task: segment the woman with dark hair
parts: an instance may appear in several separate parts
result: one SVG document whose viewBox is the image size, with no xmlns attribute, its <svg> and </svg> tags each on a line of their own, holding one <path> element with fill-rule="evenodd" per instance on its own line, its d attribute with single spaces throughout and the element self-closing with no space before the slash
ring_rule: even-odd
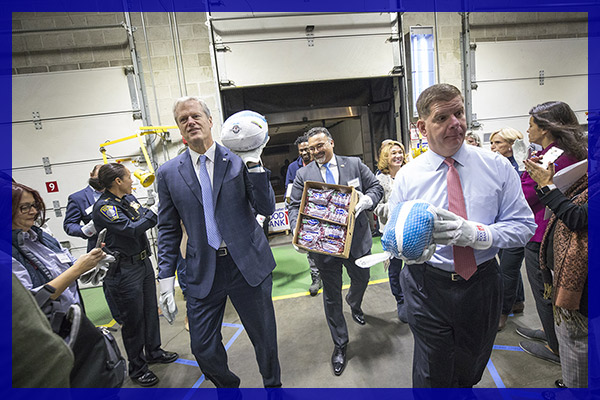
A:
<svg viewBox="0 0 600 400">
<path fill-rule="evenodd" d="M 380 172 L 376 176 L 384 190 L 384 196 L 373 211 L 378 218 L 379 222 L 379 229 L 382 234 L 391 212 L 388 206 L 388 202 L 392 189 L 395 176 L 402 166 L 406 164 L 407 160 L 404 146 L 400 142 L 392 140 L 387 140 L 382 143 L 379 155 L 378 168 Z M 407 321 L 406 310 L 404 304 L 404 297 L 400 283 L 400 273 L 402 269 L 402 260 L 393 258 L 387 262 L 389 281 L 391 291 L 397 302 L 397 311 L 399 319 L 406 324 Z"/>
<path fill-rule="evenodd" d="M 544 219 L 545 205 L 536 194 L 536 181 L 525 171 L 521 177 L 522 187 L 526 198 L 534 214 L 537 227 L 535 234 L 525 248 L 525 261 L 527 274 L 536 304 L 537 311 L 542 324 L 543 330 L 520 328 L 516 329 L 518 334 L 534 341 L 521 341 L 520 346 L 526 353 L 560 365 L 559 346 L 554 327 L 552 300 L 543 298 L 545 289 L 540 264 L 540 248 L 543 236 L 549 221 Z M 543 150 L 535 154 L 533 160 L 539 160 L 552 149 L 556 148 L 564 151 L 559 157 L 552 161 L 556 172 L 587 157 L 587 150 L 585 137 L 575 114 L 568 104 L 558 101 L 554 101 L 537 105 L 530 110 L 529 129 L 529 141 L 542 146 Z M 547 342 L 546 346 L 541 341 Z"/>
<path fill-rule="evenodd" d="M 540 251 L 540 265 L 546 289 L 545 297 L 553 302 L 555 331 L 560 344 L 559 348 L 561 361 L 562 378 L 554 382 L 558 388 L 588 388 L 588 182 L 586 173 L 562 193 L 553 183 L 554 169 L 552 163 L 546 170 L 533 161 L 525 160 L 525 166 L 529 174 L 537 182 L 537 194 L 541 202 L 553 211 L 542 240 Z"/>
<path fill-rule="evenodd" d="M 157 217 L 155 213 L 141 206 L 132 194 L 132 180 L 130 171 L 122 164 L 110 163 L 102 166 L 98 173 L 98 180 L 105 191 L 94 205 L 93 220 L 97 230 L 107 229 L 105 241 L 107 250 L 113 253 L 117 261 L 105 279 L 107 289 L 116 304 L 123 323 L 121 332 L 129 363 L 129 375 L 134 383 L 144 386 L 152 386 L 158 383 L 158 377 L 148 369 L 148 363 L 172 363 L 178 358 L 178 354 L 160 349 L 161 345 L 154 270 L 149 258 L 151 253 L 146 231 L 156 225 Z"/>
<path fill-rule="evenodd" d="M 75 260 L 67 250 L 62 248 L 57 240 L 39 227 L 45 222 L 45 206 L 39 192 L 25 185 L 17 183 L 12 183 L 12 271 L 26 289 L 35 292 L 45 285 L 50 286 L 56 291 L 49 297 L 53 300 L 58 300 L 65 311 L 70 305 L 82 303 L 76 280 L 82 274 L 93 268 L 105 255 L 101 249 L 94 249 Z"/>
</svg>

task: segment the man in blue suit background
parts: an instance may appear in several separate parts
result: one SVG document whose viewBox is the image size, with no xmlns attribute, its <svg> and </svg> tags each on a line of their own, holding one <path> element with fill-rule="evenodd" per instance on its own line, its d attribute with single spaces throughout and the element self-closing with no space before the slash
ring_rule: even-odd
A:
<svg viewBox="0 0 600 400">
<path fill-rule="evenodd" d="M 99 164 L 94 166 L 90 174 L 89 185 L 83 189 L 72 194 L 68 198 L 65 217 L 63 223 L 63 228 L 67 235 L 79 237 L 87 240 L 87 252 L 91 251 L 95 246 L 97 238 L 97 233 L 94 227 L 91 214 L 93 206 L 102 193 L 102 189 L 97 182 L 98 169 L 104 164 Z"/>
<path fill-rule="evenodd" d="M 274 193 L 269 181 L 270 171 L 264 169 L 260 163 L 260 155 L 265 144 L 254 150 L 237 155 L 227 148 L 214 142 L 211 131 L 212 119 L 207 105 L 198 97 L 183 97 L 176 101 L 173 109 L 176 122 L 184 139 L 188 142 L 189 148 L 179 156 L 163 164 L 157 171 L 159 201 L 158 224 L 158 244 L 160 303 L 167 318 L 172 320 L 177 312 L 173 296 L 174 277 L 182 234 L 181 220 L 188 235 L 186 255 L 186 296 L 192 351 L 202 372 L 217 387 L 239 387 L 240 379 L 228 368 L 226 351 L 222 343 L 221 326 L 228 296 L 234 306 L 254 346 L 257 360 L 265 387 L 281 387 L 277 344 L 275 315 L 271 297 L 272 287 L 272 272 L 275 262 L 267 240 L 254 215 L 254 210 L 263 215 L 272 215 L 275 207 Z"/>
<path fill-rule="evenodd" d="M 98 171 L 103 164 L 96 164 L 90 174 L 88 184 L 85 188 L 72 194 L 68 198 L 68 202 L 63 223 L 63 228 L 66 234 L 70 236 L 80 237 L 87 240 L 87 253 L 95 247 L 98 236 L 92 220 L 92 210 L 95 203 L 102 194 L 103 190 L 98 181 Z M 117 323 L 121 324 L 121 320 L 116 306 L 103 284 L 103 289 L 108 306 L 111 314 Z"/>
</svg>

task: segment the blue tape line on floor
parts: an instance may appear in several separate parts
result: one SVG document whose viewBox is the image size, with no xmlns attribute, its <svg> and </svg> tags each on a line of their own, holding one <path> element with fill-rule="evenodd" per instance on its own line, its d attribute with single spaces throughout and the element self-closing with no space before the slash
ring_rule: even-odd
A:
<svg viewBox="0 0 600 400">
<path fill-rule="evenodd" d="M 225 346 L 225 350 L 227 351 L 239 336 L 243 332 L 244 328 L 242 324 L 222 323 L 222 326 L 228 327 L 232 327 L 237 328 L 236 332 L 228 342 Z M 194 366 L 199 367 L 196 361 L 189 360 L 183 359 L 179 359 L 175 362 L 180 364 Z M 198 388 L 205 380 L 205 376 L 203 373 L 201 376 L 192 386 L 193 389 Z M 183 399 L 184 400 L 188 400 L 192 396 L 194 392 L 189 391 Z"/>
<path fill-rule="evenodd" d="M 506 388 L 495 367 L 493 363 L 490 358 L 487 364 L 487 368 L 489 371 L 497 387 L 498 388 L 502 389 Z"/>
<path fill-rule="evenodd" d="M 493 348 L 495 350 L 501 350 L 518 351 L 524 351 L 518 346 L 510 346 L 498 345 L 494 345 Z"/>
<path fill-rule="evenodd" d="M 192 366 L 198 367 L 198 366 L 197 362 L 193 360 L 190 360 L 179 358 L 175 361 L 175 363 L 180 364 Z"/>
</svg>

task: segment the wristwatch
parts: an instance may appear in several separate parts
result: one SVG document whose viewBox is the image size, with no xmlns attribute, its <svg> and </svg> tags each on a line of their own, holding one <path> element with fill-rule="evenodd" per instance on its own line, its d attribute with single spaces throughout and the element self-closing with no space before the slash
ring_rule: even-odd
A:
<svg viewBox="0 0 600 400">
<path fill-rule="evenodd" d="M 552 184 L 548 185 L 541 187 L 536 188 L 536 192 L 540 195 L 545 195 L 549 193 L 551 191 L 555 189 L 556 189 L 556 185 Z"/>
</svg>

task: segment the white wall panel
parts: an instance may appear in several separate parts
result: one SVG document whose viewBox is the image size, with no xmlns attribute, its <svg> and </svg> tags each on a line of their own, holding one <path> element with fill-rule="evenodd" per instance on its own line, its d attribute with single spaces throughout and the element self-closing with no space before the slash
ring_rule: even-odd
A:
<svg viewBox="0 0 600 400">
<path fill-rule="evenodd" d="M 47 210 L 48 225 L 59 241 L 70 241 L 73 247 L 85 247 L 85 240 L 65 235 L 62 227 L 67 199 L 70 194 L 85 187 L 93 166 L 103 161 L 98 146 L 104 142 L 135 134 L 142 123 L 138 120 L 133 120 L 131 110 L 132 106 L 127 79 L 121 67 L 100 69 L 13 76 L 13 122 L 32 119 L 31 111 L 40 111 L 42 129 L 35 129 L 34 122 L 18 122 L 12 124 L 12 173 L 15 180 L 39 191 L 45 201 Z M 141 154 L 138 140 L 134 139 L 106 147 L 107 153 L 114 159 L 132 156 L 137 157 Z M 147 197 L 147 192 L 134 178 L 135 195 L 142 201 Z M 59 192 L 47 193 L 46 182 L 57 181 Z M 42 164 L 42 157 L 49 157 L 52 173 L 47 175 Z M 62 217 L 56 217 L 52 208 L 55 200 L 60 202 Z M 123 162 L 132 172 L 136 167 L 129 162 Z M 80 254 L 82 249 L 75 249 L 74 255 Z M 68 116 L 75 118 L 44 119 Z"/>
<path fill-rule="evenodd" d="M 351 14 L 331 14 L 219 20 L 220 14 L 212 21 L 216 37 L 215 42 L 218 47 L 226 46 L 227 52 L 217 52 L 217 65 L 220 81 L 232 80 L 236 87 L 353 78 L 387 76 L 394 67 L 394 46 L 398 47 L 398 42 L 388 42 L 391 35 L 391 20 L 389 13 L 353 13 Z M 305 31 L 307 26 L 314 26 L 313 35 L 308 38 Z"/>
<path fill-rule="evenodd" d="M 13 121 L 32 120 L 32 111 L 38 111 L 42 119 L 47 118 L 91 114 L 101 112 L 109 112 L 131 110 L 131 102 L 126 77 L 122 67 L 77 71 L 54 72 L 45 74 L 33 74 L 13 76 L 12 87 L 13 113 Z"/>
<path fill-rule="evenodd" d="M 476 50 L 476 70 L 478 82 L 486 80 L 535 77 L 539 75 L 539 70 L 544 70 L 545 76 L 587 74 L 587 38 L 527 40 L 495 42 L 478 42 Z"/>
<path fill-rule="evenodd" d="M 476 63 L 476 77 L 477 89 L 472 91 L 473 105 L 472 111 L 482 125 L 481 134 L 490 133 L 505 126 L 509 126 L 519 130 L 524 134 L 527 143 L 528 111 L 535 105 L 549 101 L 558 100 L 568 103 L 577 114 L 579 122 L 583 124 L 587 122 L 585 114 L 588 108 L 587 49 L 587 39 L 575 38 L 571 39 L 556 39 L 500 42 L 479 42 L 475 51 Z M 543 85 L 539 79 L 539 70 L 544 70 Z"/>
</svg>

